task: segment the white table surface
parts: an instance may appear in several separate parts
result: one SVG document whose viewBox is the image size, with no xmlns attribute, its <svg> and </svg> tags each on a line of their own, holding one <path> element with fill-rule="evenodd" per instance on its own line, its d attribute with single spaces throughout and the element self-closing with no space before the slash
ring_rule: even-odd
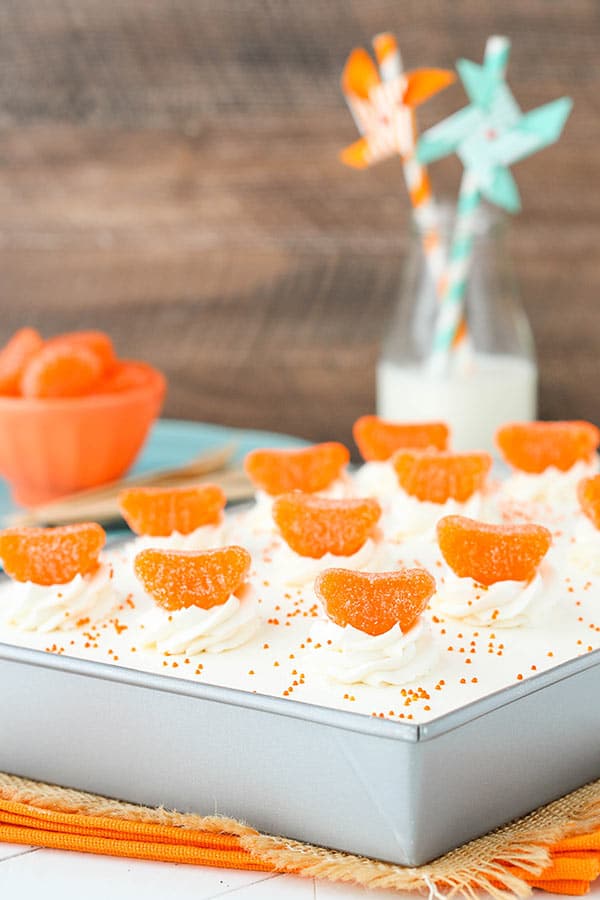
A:
<svg viewBox="0 0 600 900">
<path fill-rule="evenodd" d="M 6 844 L 0 844 L 0 897 L 15 900 L 83 900 L 164 900 L 177 896 L 202 900 L 225 897 L 234 900 L 391 900 L 402 895 L 386 891 L 372 891 L 289 876 L 275 875 L 104 857 Z M 557 895 L 534 892 L 539 900 L 565 900 Z M 592 900 L 600 900 L 600 879 L 588 896 Z M 413 894 L 414 900 L 424 895 Z"/>
</svg>

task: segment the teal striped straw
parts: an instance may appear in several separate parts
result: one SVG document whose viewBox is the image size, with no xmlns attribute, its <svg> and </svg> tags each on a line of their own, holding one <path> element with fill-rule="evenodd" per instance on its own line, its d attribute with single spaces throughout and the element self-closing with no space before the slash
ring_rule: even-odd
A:
<svg viewBox="0 0 600 900">
<path fill-rule="evenodd" d="M 455 229 L 450 249 L 443 297 L 435 326 L 430 364 L 431 371 L 441 375 L 447 369 L 454 340 L 464 312 L 464 304 L 473 254 L 476 216 L 482 198 L 477 177 L 466 168 L 461 181 L 457 205 Z M 506 37 L 492 36 L 487 41 L 485 51 L 485 61 L 486 67 L 496 71 L 498 80 L 503 79 L 510 53 L 510 42 Z"/>
</svg>

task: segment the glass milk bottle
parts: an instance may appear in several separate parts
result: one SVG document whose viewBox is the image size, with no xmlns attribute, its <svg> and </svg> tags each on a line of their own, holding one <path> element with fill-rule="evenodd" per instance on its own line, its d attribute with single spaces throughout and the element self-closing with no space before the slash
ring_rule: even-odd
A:
<svg viewBox="0 0 600 900">
<path fill-rule="evenodd" d="M 431 348 L 440 303 L 430 257 L 426 256 L 425 248 L 436 244 L 446 254 L 453 228 L 453 214 L 451 208 L 438 208 L 434 222 L 413 226 L 410 249 L 405 265 L 399 299 L 383 343 L 377 367 L 377 412 L 383 418 L 398 421 L 443 420 L 451 426 L 452 448 L 459 450 L 477 449 L 494 450 L 494 432 L 502 423 L 513 420 L 528 420 L 536 418 L 537 371 L 532 337 L 528 321 L 519 299 L 505 243 L 506 218 L 494 208 L 482 206 L 476 216 L 472 258 L 465 297 L 463 322 L 442 370 L 432 364 Z"/>
</svg>

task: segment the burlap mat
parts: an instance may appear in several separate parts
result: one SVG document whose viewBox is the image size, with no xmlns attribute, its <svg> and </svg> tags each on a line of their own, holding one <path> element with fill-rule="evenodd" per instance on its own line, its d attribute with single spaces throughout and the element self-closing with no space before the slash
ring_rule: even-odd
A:
<svg viewBox="0 0 600 900">
<path fill-rule="evenodd" d="M 566 838 L 600 829 L 600 781 L 594 782 L 516 821 L 462 847 L 429 864 L 417 868 L 403 867 L 263 834 L 238 821 L 216 816 L 206 817 L 143 807 L 73 790 L 30 781 L 0 773 L 0 797 L 4 801 L 25 804 L 47 814 L 49 820 L 53 813 L 67 813 L 135 823 L 151 823 L 217 835 L 228 835 L 255 865 L 276 871 L 403 892 L 423 889 L 432 897 L 454 895 L 473 897 L 480 893 L 488 893 L 497 898 L 514 896 L 525 897 L 531 892 L 531 886 L 552 865 L 552 848 Z"/>
</svg>

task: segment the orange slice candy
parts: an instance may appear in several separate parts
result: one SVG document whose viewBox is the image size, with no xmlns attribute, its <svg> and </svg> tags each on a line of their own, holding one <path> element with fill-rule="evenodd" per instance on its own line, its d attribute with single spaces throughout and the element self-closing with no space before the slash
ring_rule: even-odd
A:
<svg viewBox="0 0 600 900">
<path fill-rule="evenodd" d="M 22 328 L 14 334 L 8 342 L 0 351 L 0 395 L 17 396 L 20 392 L 20 382 L 23 371 L 28 363 L 43 345 L 43 340 L 37 331 L 31 328 Z"/>
<path fill-rule="evenodd" d="M 488 586 L 500 581 L 528 581 L 533 577 L 553 541 L 549 529 L 537 524 L 494 525 L 459 516 L 446 516 L 439 521 L 437 527 L 438 542 L 442 555 L 452 570 L 460 577 L 468 577 L 482 585 Z"/>
<path fill-rule="evenodd" d="M 218 523 L 227 499 L 221 488 L 212 484 L 189 487 L 148 487 L 128 488 L 119 494 L 119 507 L 125 521 L 136 534 L 151 536 L 168 536 L 175 532 L 182 534 L 189 534 L 201 526 Z"/>
<path fill-rule="evenodd" d="M 18 582 L 30 582 L 45 586 L 68 583 L 78 574 L 85 575 L 97 569 L 99 555 L 107 537 L 102 527 L 93 522 L 52 528 L 11 528 L 0 531 L 0 557 L 6 574 Z"/>
<path fill-rule="evenodd" d="M 279 496 L 273 503 L 273 518 L 287 544 L 299 555 L 318 559 L 328 553 L 338 556 L 350 556 L 360 550 L 372 532 L 381 515 L 381 507 L 375 499 L 354 499 L 334 500 L 298 493 Z"/>
<path fill-rule="evenodd" d="M 600 442 L 600 430 L 587 421 L 555 421 L 553 422 L 526 422 L 510 423 L 503 426 L 496 432 L 496 443 L 505 461 L 513 467 L 527 473 L 538 474 L 553 466 L 561 471 L 568 471 L 577 461 L 590 461 Z"/>
<path fill-rule="evenodd" d="M 98 382 L 102 373 L 102 363 L 96 353 L 87 346 L 57 342 L 45 346 L 31 359 L 24 371 L 21 381 L 21 389 L 24 397 L 49 398 L 62 398 L 82 396 L 90 393 Z"/>
<path fill-rule="evenodd" d="M 104 375 L 94 389 L 95 393 L 117 393 L 144 387 L 155 374 L 155 370 L 147 364 L 141 362 L 124 360 L 126 361 L 117 361 L 108 374 Z"/>
<path fill-rule="evenodd" d="M 403 424 L 386 421 L 374 415 L 368 415 L 360 418 L 353 424 L 353 437 L 364 461 L 387 461 L 398 449 L 421 449 L 434 448 L 438 450 L 447 450 L 449 435 L 448 427 L 442 422 L 411 423 Z"/>
<path fill-rule="evenodd" d="M 136 575 L 156 603 L 167 610 L 174 610 L 195 606 L 205 609 L 224 604 L 245 580 L 251 564 L 250 553 L 238 545 L 224 548 L 204 551 L 170 551 L 154 549 L 144 550 L 135 557 L 134 566 Z"/>
<path fill-rule="evenodd" d="M 583 512 L 594 525 L 598 529 L 600 529 L 600 475 L 596 475 L 581 480 L 578 485 L 578 497 L 581 508 Z"/>
<path fill-rule="evenodd" d="M 461 453 L 400 450 L 394 456 L 392 462 L 398 478 L 399 485 L 406 493 L 423 501 L 442 504 L 451 499 L 460 502 L 465 502 L 477 491 L 482 489 L 492 464 L 491 456 L 484 452 Z"/>
<path fill-rule="evenodd" d="M 416 623 L 435 590 L 435 580 L 426 570 L 417 568 L 385 573 L 365 573 L 336 568 L 326 570 L 318 576 L 315 582 L 315 591 L 323 603 L 330 619 L 342 627 L 348 625 L 373 636 L 383 634 L 398 624 L 403 633 L 408 632 Z"/>
<path fill-rule="evenodd" d="M 336 442 L 328 442 L 300 449 L 258 449 L 247 454 L 244 464 L 247 473 L 254 485 L 270 495 L 275 496 L 296 490 L 312 493 L 326 489 L 340 475 L 341 471 L 349 462 L 350 454 L 346 447 Z"/>
<path fill-rule="evenodd" d="M 117 362 L 117 359 L 112 341 L 106 333 L 96 330 L 67 332 L 50 339 L 46 342 L 46 346 L 68 345 L 71 346 L 84 346 L 93 352 L 100 360 L 102 372 L 107 373 L 112 370 Z"/>
</svg>

